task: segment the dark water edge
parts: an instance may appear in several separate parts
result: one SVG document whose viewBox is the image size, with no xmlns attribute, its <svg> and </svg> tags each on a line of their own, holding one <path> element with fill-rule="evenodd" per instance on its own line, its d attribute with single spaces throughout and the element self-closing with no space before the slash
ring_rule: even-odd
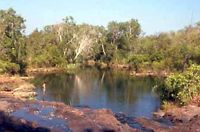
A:
<svg viewBox="0 0 200 132">
<path fill-rule="evenodd" d="M 159 97 L 157 93 L 153 90 L 153 86 L 154 86 L 161 81 L 157 78 L 147 77 L 130 77 L 127 73 L 120 71 L 104 70 L 100 70 L 93 68 L 86 68 L 74 73 L 56 73 L 45 75 L 38 75 L 33 82 L 37 86 L 38 100 L 53 101 L 64 102 L 65 104 L 80 107 L 88 107 L 96 109 L 101 108 L 107 108 L 111 110 L 116 113 L 123 113 L 132 117 L 143 117 L 152 118 L 153 116 L 152 114 L 160 108 L 161 102 Z M 43 93 L 42 86 L 43 82 L 47 82 L 47 86 L 45 94 Z"/>
</svg>

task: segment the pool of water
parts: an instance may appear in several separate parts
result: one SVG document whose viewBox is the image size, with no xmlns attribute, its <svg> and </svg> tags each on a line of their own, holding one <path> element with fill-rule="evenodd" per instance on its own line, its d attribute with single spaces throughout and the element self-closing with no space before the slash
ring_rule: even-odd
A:
<svg viewBox="0 0 200 132">
<path fill-rule="evenodd" d="M 63 119 L 56 117 L 55 118 L 54 111 L 55 113 L 55 108 L 53 107 L 48 106 L 48 107 L 40 105 L 41 104 L 34 104 L 36 105 L 31 105 L 27 107 L 24 107 L 15 111 L 16 112 L 11 113 L 11 116 L 14 116 L 18 118 L 22 118 L 28 121 L 35 122 L 37 122 L 40 126 L 50 128 L 48 129 L 53 129 L 53 131 L 55 131 L 72 132 L 72 131 L 68 126 L 67 122 Z"/>
<path fill-rule="evenodd" d="M 95 69 L 91 69 L 86 68 L 79 71 L 75 73 L 57 73 L 45 75 L 38 75 L 34 81 L 35 85 L 37 86 L 38 100 L 52 101 L 56 101 L 63 102 L 69 105 L 77 106 L 81 107 L 83 106 L 87 106 L 91 108 L 108 108 L 117 113 L 120 112 L 124 113 L 133 117 L 147 117 L 151 118 L 153 112 L 157 111 L 160 107 L 160 100 L 158 95 L 153 91 L 153 87 L 159 80 L 159 79 L 148 77 L 134 77 L 130 76 L 126 73 L 120 71 L 102 70 Z M 44 94 L 42 87 L 43 82 L 46 82 L 46 91 Z"/>
</svg>

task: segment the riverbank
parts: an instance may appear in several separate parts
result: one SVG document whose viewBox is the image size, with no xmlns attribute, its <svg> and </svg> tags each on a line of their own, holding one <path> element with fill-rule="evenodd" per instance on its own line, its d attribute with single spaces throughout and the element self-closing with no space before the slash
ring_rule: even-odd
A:
<svg viewBox="0 0 200 132">
<path fill-rule="evenodd" d="M 136 118 L 127 117 L 128 115 L 114 113 L 110 110 L 102 109 L 96 110 L 88 108 L 77 108 L 66 105 L 62 103 L 54 102 L 50 102 L 38 101 L 34 100 L 30 101 L 30 96 L 28 93 L 34 92 L 34 88 L 28 81 L 31 77 L 25 77 L 2 75 L 0 78 L 0 86 L 1 90 L 0 95 L 0 120 L 0 131 L 8 130 L 8 128 L 12 128 L 12 130 L 16 131 L 20 128 L 19 132 L 23 129 L 39 131 L 39 130 L 52 131 L 56 131 L 58 129 L 62 131 L 66 130 L 71 131 L 71 130 L 82 131 L 133 131 L 176 131 L 180 130 L 184 132 L 196 131 L 199 129 L 200 117 L 200 96 L 191 101 L 189 105 L 179 108 L 168 109 L 167 111 L 160 111 L 154 114 L 154 119 L 140 118 L 134 119 Z M 170 124 L 166 123 L 166 120 L 170 122 Z M 58 127 L 57 124 L 62 124 Z M 35 93 L 32 97 L 36 95 Z"/>
<path fill-rule="evenodd" d="M 66 105 L 62 103 L 54 102 L 49 102 L 33 100 L 32 101 L 30 97 L 36 96 L 35 92 L 35 88 L 32 84 L 27 81 L 34 77 L 21 77 L 17 76 L 1 75 L 0 78 L 0 122 L 0 131 L 43 131 L 41 132 L 48 131 L 78 131 L 76 132 L 83 131 L 92 131 L 107 132 L 114 131 L 119 132 L 123 131 L 132 132 L 138 131 L 136 129 L 132 128 L 125 124 L 120 123 L 115 117 L 115 115 L 112 111 L 105 109 L 94 110 L 87 108 L 76 108 Z"/>
<path fill-rule="evenodd" d="M 66 131 L 70 132 L 73 131 L 80 132 L 84 131 L 88 132 L 92 131 L 99 132 L 134 132 L 141 131 L 170 132 L 179 131 L 184 132 L 199 131 L 200 115 L 200 107 L 196 105 L 192 104 L 181 108 L 172 109 L 162 114 L 160 113 L 152 119 L 142 118 L 135 118 L 127 117 L 122 114 L 114 114 L 111 110 L 103 109 L 79 108 L 75 108 L 62 103 L 54 102 L 39 101 L 33 100 L 23 100 L 6 95 L 1 93 L 0 96 L 0 131 L 39 131 L 44 132 L 55 131 L 59 131 L 63 132 Z M 168 119 L 173 123 L 170 125 L 162 121 Z"/>
<path fill-rule="evenodd" d="M 28 68 L 26 71 L 27 74 L 32 75 L 40 73 L 43 74 L 56 73 L 60 73 L 66 71 L 66 69 L 64 68 L 60 68 L 50 67 L 48 68 Z"/>
<path fill-rule="evenodd" d="M 109 63 L 99 62 L 91 61 L 87 61 L 89 62 L 85 62 L 83 65 L 87 67 L 96 67 L 100 69 L 108 69 L 119 70 L 126 71 L 129 75 L 137 77 L 145 77 L 149 76 L 156 77 L 166 77 L 171 74 L 169 71 L 165 70 L 157 70 L 159 71 L 152 70 L 148 69 L 150 70 L 137 71 L 133 70 L 131 65 L 129 64 L 125 64 Z"/>
<path fill-rule="evenodd" d="M 11 97 L 0 95 L 0 116 L 3 118 L 0 118 L 0 130 L 6 131 L 10 130 L 11 131 L 35 131 L 39 130 L 50 131 L 61 131 L 61 132 L 65 131 L 69 132 L 72 131 L 79 132 L 84 131 L 89 132 L 93 131 L 98 132 L 134 132 L 138 130 L 132 128 L 125 124 L 120 123 L 115 117 L 113 112 L 109 110 L 104 109 L 94 110 L 87 108 L 74 108 L 66 105 L 62 103 L 55 102 L 33 101 L 25 101 Z"/>
<path fill-rule="evenodd" d="M 5 95 L 10 96 L 21 99 L 30 99 L 35 97 L 36 96 L 35 87 L 35 86 L 27 81 L 32 78 L 34 77 L 26 77 L 14 76 L 4 75 L 0 75 L 0 94 L 1 94 Z"/>
<path fill-rule="evenodd" d="M 147 76 L 156 77 L 166 77 L 171 74 L 169 73 L 171 72 L 164 71 L 160 71 L 158 72 L 149 70 L 140 72 L 136 72 L 128 68 L 129 67 L 128 65 L 118 64 L 114 65 L 113 63 L 113 65 L 101 64 L 102 65 L 106 65 L 102 67 L 101 65 L 100 68 L 97 64 L 93 64 L 93 63 L 91 64 L 86 64 L 82 67 L 96 67 L 102 69 L 108 69 L 124 71 L 129 75 L 135 77 L 149 77 Z M 48 74 L 55 73 L 72 72 L 72 74 L 75 70 L 80 69 L 80 66 L 75 66 L 72 68 L 57 68 L 53 67 L 47 68 L 30 68 L 26 70 L 26 72 L 27 74 L 33 76 L 31 75 L 40 74 Z"/>
<path fill-rule="evenodd" d="M 188 105 L 180 107 L 176 107 L 163 111 L 159 111 L 153 114 L 156 120 L 165 119 L 171 121 L 172 125 L 171 127 L 164 127 L 159 123 L 158 122 L 143 118 L 138 119 L 137 121 L 149 128 L 155 131 L 172 132 L 176 131 L 185 132 L 196 132 L 200 131 L 200 95 L 196 97 L 195 97 Z"/>
</svg>

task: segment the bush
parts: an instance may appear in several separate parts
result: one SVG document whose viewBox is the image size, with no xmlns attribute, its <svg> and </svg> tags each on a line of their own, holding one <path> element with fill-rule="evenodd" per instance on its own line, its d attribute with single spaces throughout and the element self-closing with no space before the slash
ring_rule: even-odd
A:
<svg viewBox="0 0 200 132">
<path fill-rule="evenodd" d="M 200 93 L 200 66 L 194 65 L 191 66 L 191 67 L 186 70 L 186 71 L 182 73 L 174 74 L 170 75 L 165 81 L 163 86 L 161 90 L 161 97 L 165 100 L 169 100 L 174 101 L 182 105 L 187 104 L 192 98 Z"/>
<path fill-rule="evenodd" d="M 133 55 L 129 56 L 128 61 L 129 64 L 134 68 L 137 73 L 145 62 L 148 62 L 148 56 L 147 55 L 137 54 L 135 55 Z"/>
<path fill-rule="evenodd" d="M 15 74 L 19 72 L 20 70 L 20 66 L 18 64 L 9 62 L 8 61 L 4 61 L 0 60 L 0 73 L 6 73 Z"/>
<path fill-rule="evenodd" d="M 122 50 L 119 50 L 115 52 L 113 58 L 112 59 L 114 60 L 111 60 L 115 63 L 124 64 L 128 61 L 126 60 L 127 56 L 127 52 Z"/>
<path fill-rule="evenodd" d="M 165 61 L 161 61 L 157 62 L 159 61 L 154 61 L 151 65 L 151 66 L 153 70 L 153 71 L 160 72 L 161 72 L 167 69 L 165 63 Z"/>
<path fill-rule="evenodd" d="M 53 46 L 49 46 L 45 48 L 41 54 L 34 56 L 30 62 L 29 61 L 29 65 L 33 66 L 34 67 L 58 67 L 62 65 L 66 64 L 66 59 L 65 61 L 64 57 L 61 56 L 60 52 L 56 46 L 54 44 Z"/>
</svg>

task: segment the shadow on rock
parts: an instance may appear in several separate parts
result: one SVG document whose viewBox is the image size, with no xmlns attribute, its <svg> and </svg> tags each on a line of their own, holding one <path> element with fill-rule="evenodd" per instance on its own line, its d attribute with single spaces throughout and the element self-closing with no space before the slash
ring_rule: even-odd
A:
<svg viewBox="0 0 200 132">
<path fill-rule="evenodd" d="M 7 114 L 1 111 L 0 112 L 0 131 L 3 132 L 11 131 L 18 132 L 50 132 L 50 130 L 48 128 L 38 127 L 33 123 L 22 119 L 18 119 L 14 117 L 10 116 Z"/>
</svg>

